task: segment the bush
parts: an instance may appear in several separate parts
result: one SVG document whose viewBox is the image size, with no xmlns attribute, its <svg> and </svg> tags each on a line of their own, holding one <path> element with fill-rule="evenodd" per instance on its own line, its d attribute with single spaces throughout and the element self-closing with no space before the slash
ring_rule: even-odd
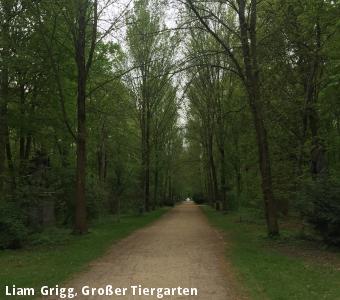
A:
<svg viewBox="0 0 340 300">
<path fill-rule="evenodd" d="M 108 188 L 105 184 L 98 182 L 98 179 L 94 176 L 89 175 L 87 179 L 86 199 L 87 205 L 87 211 L 88 219 L 91 220 L 96 218 L 107 210 L 108 206 L 109 196 Z"/>
<path fill-rule="evenodd" d="M 340 246 L 340 184 L 327 178 L 322 178 L 324 179 L 315 180 L 305 183 L 304 185 L 301 202 L 300 201 L 299 206 L 301 213 L 305 218 L 308 223 L 312 225 L 314 229 L 318 232 L 326 243 L 334 245 Z"/>
<path fill-rule="evenodd" d="M 51 227 L 41 232 L 34 233 L 29 236 L 29 241 L 27 241 L 28 246 L 33 246 L 44 245 L 53 246 L 65 244 L 71 240 L 70 230 L 69 229 L 61 228 Z"/>
<path fill-rule="evenodd" d="M 239 210 L 241 208 L 241 204 L 242 196 L 237 194 L 235 191 L 231 190 L 227 192 L 226 198 L 227 206 L 228 210 L 233 211 Z"/>
<path fill-rule="evenodd" d="M 27 235 L 27 230 L 23 222 L 23 217 L 20 213 L 20 211 L 13 202 L 4 201 L 0 203 L 0 249 L 14 249 L 21 248 L 24 240 Z"/>
</svg>

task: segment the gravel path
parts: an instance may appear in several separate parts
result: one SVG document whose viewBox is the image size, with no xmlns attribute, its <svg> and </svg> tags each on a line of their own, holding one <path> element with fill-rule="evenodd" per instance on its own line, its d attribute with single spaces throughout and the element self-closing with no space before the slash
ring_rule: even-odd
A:
<svg viewBox="0 0 340 300">
<path fill-rule="evenodd" d="M 225 259 L 223 238 L 217 231 L 209 225 L 205 217 L 198 206 L 190 202 L 183 202 L 151 225 L 137 231 L 128 237 L 113 245 L 109 251 L 101 258 L 93 262 L 87 271 L 77 275 L 74 279 L 67 283 L 67 287 L 74 287 L 78 295 L 75 299 L 97 300 L 102 299 L 157 299 L 157 290 L 153 291 L 154 296 L 133 295 L 131 287 L 141 285 L 143 289 L 147 287 L 146 293 L 152 293 L 151 288 L 176 288 L 173 296 L 164 296 L 164 299 L 226 300 L 233 299 L 245 299 L 236 292 L 235 283 L 228 264 Z M 100 296 L 101 290 L 95 290 L 93 296 L 85 296 L 82 291 L 82 286 L 88 286 L 92 288 L 102 288 L 111 285 L 115 288 L 127 288 L 124 296 L 119 296 L 119 289 L 117 294 L 110 296 Z M 197 288 L 197 296 L 184 295 L 189 291 L 178 291 L 177 287 L 186 288 Z M 189 292 L 195 294 L 195 289 Z M 50 297 L 48 299 L 60 299 Z M 164 289 L 160 294 L 165 293 Z"/>
</svg>

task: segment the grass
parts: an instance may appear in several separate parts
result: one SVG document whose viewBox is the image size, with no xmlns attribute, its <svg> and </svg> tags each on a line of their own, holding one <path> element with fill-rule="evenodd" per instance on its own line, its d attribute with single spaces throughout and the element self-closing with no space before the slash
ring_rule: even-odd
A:
<svg viewBox="0 0 340 300">
<path fill-rule="evenodd" d="M 126 216 L 122 217 L 120 222 L 115 222 L 112 218 L 102 220 L 93 225 L 89 234 L 85 236 L 71 236 L 69 231 L 61 230 L 57 230 L 56 235 L 51 236 L 52 232 L 40 236 L 37 240 L 43 244 L 26 249 L 13 251 L 0 251 L 0 299 L 5 299 L 5 286 L 14 284 L 18 287 L 31 287 L 39 291 L 42 285 L 54 286 L 65 281 L 77 272 L 84 270 L 89 262 L 104 254 L 105 252 L 113 242 L 125 237 L 137 229 L 142 227 L 150 223 L 158 218 L 168 210 L 163 208 L 141 216 Z M 24 298 L 12 296 L 12 300 Z M 25 297 L 25 300 L 33 299 L 36 297 Z"/>
<path fill-rule="evenodd" d="M 266 232 L 264 224 L 248 222 L 239 222 L 239 218 L 235 214 L 225 215 L 205 206 L 203 210 L 212 224 L 225 232 L 230 242 L 230 248 L 227 254 L 233 265 L 241 282 L 243 283 L 252 299 L 257 300 L 263 300 L 267 299 L 274 300 L 314 300 L 326 299 L 333 300 L 340 299 L 340 270 L 335 267 L 318 264 L 297 256 L 284 254 L 278 247 L 278 243 L 286 243 L 289 232 L 284 232 L 282 240 L 270 240 L 266 238 L 265 233 Z M 301 240 L 295 243 L 301 243 Z"/>
</svg>

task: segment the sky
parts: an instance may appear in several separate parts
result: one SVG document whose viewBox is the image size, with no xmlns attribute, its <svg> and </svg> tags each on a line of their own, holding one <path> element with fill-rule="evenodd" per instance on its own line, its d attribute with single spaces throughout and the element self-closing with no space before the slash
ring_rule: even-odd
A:
<svg viewBox="0 0 340 300">
<path fill-rule="evenodd" d="M 133 7 L 133 0 L 99 0 L 99 4 L 100 6 L 99 11 L 103 8 L 103 12 L 100 17 L 99 27 L 104 31 L 110 28 L 111 24 L 116 24 L 115 28 L 108 37 L 112 40 L 123 42 L 125 35 L 125 23 L 123 15 L 127 12 L 131 11 Z M 169 0 L 167 4 L 167 8 L 165 12 L 165 23 L 168 28 L 176 28 L 176 22 L 178 14 L 177 6 L 180 3 L 176 0 Z"/>
<path fill-rule="evenodd" d="M 133 0 L 99 0 L 99 11 L 103 10 L 103 11 L 100 17 L 99 28 L 104 32 L 108 30 L 112 24 L 115 24 L 114 28 L 110 32 L 106 38 L 106 40 L 110 40 L 119 43 L 123 49 L 127 47 L 126 42 L 126 27 L 125 23 L 124 14 L 130 11 L 133 7 Z M 167 8 L 165 12 L 165 23 L 168 28 L 172 29 L 177 27 L 178 10 L 179 0 L 169 0 L 167 4 Z M 184 87 L 180 85 L 177 93 L 180 104 L 179 115 L 179 126 L 184 127 L 187 122 L 187 109 L 186 100 L 184 94 Z M 182 76 L 178 74 L 175 78 L 176 83 L 183 80 L 179 80 L 179 76 Z M 182 54 L 178 53 L 178 57 Z"/>
</svg>

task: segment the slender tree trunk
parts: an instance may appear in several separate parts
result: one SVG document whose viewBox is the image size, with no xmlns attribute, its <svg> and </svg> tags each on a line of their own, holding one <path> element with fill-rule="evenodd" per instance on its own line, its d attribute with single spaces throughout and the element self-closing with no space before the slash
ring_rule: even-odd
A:
<svg viewBox="0 0 340 300">
<path fill-rule="evenodd" d="M 25 152 L 26 144 L 25 146 L 26 138 L 24 131 L 23 124 L 21 124 L 20 127 L 20 138 L 19 147 L 20 165 L 20 169 L 22 169 L 25 159 Z M 22 82 L 20 85 L 20 110 L 21 120 L 23 121 L 25 117 L 25 86 Z"/>
<path fill-rule="evenodd" d="M 239 157 L 239 145 L 238 136 L 235 136 L 234 141 L 236 153 L 238 154 L 236 161 L 235 159 L 233 164 L 236 176 L 236 181 L 237 195 L 238 201 L 240 201 L 242 190 L 242 182 L 241 165 L 241 161 Z"/>
<path fill-rule="evenodd" d="M 159 185 L 159 173 L 158 168 L 156 171 L 155 169 L 154 178 L 154 190 L 153 209 L 155 209 L 158 205 L 158 201 Z"/>
<path fill-rule="evenodd" d="M 226 192 L 226 178 L 225 159 L 225 152 L 224 147 L 221 147 L 220 150 L 220 165 L 221 163 L 220 170 L 220 180 L 221 188 L 220 186 L 221 192 L 221 198 L 223 206 L 223 210 L 227 210 L 228 208 Z"/>
<path fill-rule="evenodd" d="M 227 210 L 228 208 L 227 197 L 226 174 L 226 170 L 225 163 L 226 165 L 225 156 L 225 144 L 224 129 L 224 125 L 222 115 L 222 110 L 219 103 L 219 108 L 217 119 L 218 132 L 216 136 L 219 155 L 220 161 L 219 176 L 220 174 L 220 189 L 219 193 L 220 197 L 220 201 L 222 202 L 222 206 L 221 209 L 223 210 Z"/>
<path fill-rule="evenodd" d="M 211 134 L 208 139 L 208 154 L 209 166 L 211 175 L 212 183 L 212 187 L 213 201 L 218 207 L 218 185 L 216 169 L 214 157 L 213 152 L 213 139 Z"/>
<path fill-rule="evenodd" d="M 162 202 L 163 204 L 166 203 L 167 197 L 166 199 L 167 195 L 168 181 L 168 171 L 167 169 L 164 177 L 164 182 L 162 192 Z"/>
<path fill-rule="evenodd" d="M 86 8 L 87 5 L 86 0 L 78 0 L 79 8 L 77 22 L 78 28 L 76 44 L 76 58 L 78 83 L 77 96 L 77 118 L 78 116 L 77 125 L 78 130 L 77 133 L 77 155 L 76 178 L 76 203 L 75 220 L 74 233 L 81 234 L 87 233 L 87 217 L 85 193 L 86 181 L 86 67 L 85 54 Z"/>
<path fill-rule="evenodd" d="M 10 56 L 9 47 L 9 38 L 10 40 L 9 31 L 10 7 L 10 2 L 6 1 L 1 1 L 1 5 L 3 10 L 4 18 L 2 21 L 1 35 L 2 43 L 2 49 L 1 53 L 2 59 L 0 85 L 0 197 L 4 189 L 5 175 L 6 150 L 7 138 L 8 125 L 7 116 L 7 108 L 9 93 L 9 78 L 8 61 Z"/>
<path fill-rule="evenodd" d="M 149 100 L 147 103 L 146 124 L 146 147 L 145 168 L 144 172 L 145 180 L 144 193 L 145 209 L 147 212 L 150 211 L 150 149 L 150 113 Z"/>
<path fill-rule="evenodd" d="M 55 133 L 55 140 L 57 147 L 59 153 L 61 166 L 65 169 L 69 167 L 67 156 L 68 156 L 68 150 L 66 146 L 65 147 L 64 142 L 60 142 L 58 139 L 57 135 Z"/>
<path fill-rule="evenodd" d="M 101 134 L 97 153 L 98 163 L 98 178 L 100 182 L 105 182 L 106 180 L 106 176 L 107 156 L 107 151 L 106 146 L 107 142 L 107 131 L 105 126 L 105 122 L 102 123 Z"/>
<path fill-rule="evenodd" d="M 147 66 L 143 64 L 142 71 L 142 89 L 141 112 L 141 124 L 142 146 L 142 174 L 141 179 L 143 198 L 143 208 L 146 212 L 150 210 L 150 117 L 151 119 L 150 110 L 150 106 L 148 93 L 147 88 Z"/>
<path fill-rule="evenodd" d="M 201 134 L 202 143 L 203 157 L 203 172 L 205 173 L 206 193 L 208 202 L 210 206 L 213 206 L 214 202 L 213 197 L 214 199 L 213 190 L 213 183 L 209 159 L 209 154 L 208 145 L 205 134 Z"/>
<path fill-rule="evenodd" d="M 105 144 L 104 140 L 104 136 L 102 139 L 103 139 L 100 146 L 99 145 L 99 149 L 97 152 L 98 174 L 98 178 L 100 182 L 105 182 L 106 178 L 106 173 L 107 157 Z"/>
<path fill-rule="evenodd" d="M 141 198 L 142 204 L 141 202 L 141 207 L 145 212 L 145 179 L 146 159 L 146 106 L 144 96 L 142 98 L 141 109 L 140 123 L 141 133 L 141 166 L 140 181 L 141 187 L 140 185 L 141 193 Z M 143 94 L 144 95 L 144 91 Z"/>
<path fill-rule="evenodd" d="M 147 108 L 145 103 L 142 104 L 146 106 L 142 108 L 142 165 L 142 170 L 141 179 L 143 199 L 143 208 L 145 211 L 149 211 L 150 209 L 149 197 L 150 193 L 150 141 L 150 137 L 148 119 L 147 114 L 148 116 Z"/>
<path fill-rule="evenodd" d="M 25 153 L 25 157 L 24 155 L 25 160 L 28 160 L 30 156 L 32 143 L 32 136 L 30 135 L 28 135 L 26 139 Z"/>
<path fill-rule="evenodd" d="M 172 176 L 170 175 L 169 174 L 168 183 L 169 183 L 168 196 L 169 202 L 172 204 L 170 205 L 174 205 L 173 192 Z"/>
<path fill-rule="evenodd" d="M 259 157 L 260 169 L 262 181 L 262 190 L 264 199 L 266 220 L 267 222 L 268 233 L 271 237 L 279 234 L 278 222 L 277 217 L 277 209 L 273 193 L 272 184 L 272 180 L 270 160 L 267 133 L 264 124 L 262 115 L 253 105 L 253 115 L 256 134 L 258 146 Z"/>
<path fill-rule="evenodd" d="M 215 108 L 216 130 L 217 130 L 216 135 L 216 142 L 219 153 L 220 163 L 220 182 L 219 199 L 222 205 L 221 209 L 225 211 L 228 209 L 227 198 L 226 176 L 225 159 L 225 125 L 223 105 L 222 103 L 223 99 L 223 88 L 221 82 L 220 70 L 218 67 L 217 72 L 217 91 Z M 232 83 L 232 75 L 230 75 L 228 90 L 227 101 L 231 100 L 233 92 Z M 217 64 L 219 65 L 222 63 L 219 55 L 217 55 Z"/>
<path fill-rule="evenodd" d="M 269 150 L 267 133 L 264 122 L 263 105 L 260 92 L 259 73 L 257 58 L 257 40 L 256 36 L 257 14 L 257 0 L 251 0 L 250 15 L 249 24 L 248 24 L 245 16 L 246 4 L 246 0 L 238 0 L 239 6 L 239 17 L 241 41 L 243 57 L 245 69 L 245 81 L 250 107 L 252 112 L 258 147 L 260 169 L 262 181 L 262 189 L 264 200 L 268 234 L 270 236 L 275 236 L 279 234 L 279 230 L 277 216 L 277 209 L 273 193 L 272 182 L 271 167 Z"/>
<path fill-rule="evenodd" d="M 8 78 L 7 74 L 8 74 L 6 70 L 3 70 L 2 73 L 1 96 L 0 94 L 0 196 L 2 192 L 4 187 L 5 177 L 5 171 L 6 151 L 6 146 L 7 140 L 6 142 L 7 120 L 7 110 L 8 88 Z"/>
<path fill-rule="evenodd" d="M 154 188 L 153 205 L 153 209 L 157 208 L 156 207 L 159 203 L 158 204 L 159 182 L 159 159 L 157 141 L 156 142 L 156 147 L 155 152 L 156 150 L 155 158 L 155 162 L 154 179 Z"/>
<path fill-rule="evenodd" d="M 307 79 L 306 90 L 306 95 L 308 106 L 309 111 L 308 115 L 309 119 L 309 124 L 311 132 L 312 138 L 311 161 L 311 171 L 313 178 L 317 178 L 320 174 L 327 174 L 326 150 L 319 136 L 319 115 L 316 106 L 318 99 L 319 95 L 319 91 L 320 79 L 322 76 L 322 61 L 320 56 L 321 50 L 321 29 L 319 20 L 317 20 L 315 26 L 315 42 L 317 46 L 315 53 L 311 62 L 311 70 L 309 75 Z"/>
<path fill-rule="evenodd" d="M 208 200 L 210 205 L 213 206 L 215 202 L 214 201 L 213 184 L 212 176 L 211 171 L 208 160 L 208 157 L 207 159 L 206 165 L 207 181 L 207 188 L 208 196 L 209 200 Z"/>
<path fill-rule="evenodd" d="M 12 154 L 10 139 L 9 131 L 7 127 L 6 134 L 7 139 L 6 146 L 6 153 L 8 165 L 8 168 L 10 172 L 11 180 L 11 186 L 12 190 L 15 190 L 16 186 L 16 182 L 14 166 Z"/>
<path fill-rule="evenodd" d="M 6 134 L 7 138 L 6 147 L 6 154 L 8 165 L 9 168 L 11 172 L 14 172 L 14 167 L 12 153 L 10 141 L 10 138 L 8 130 L 7 130 Z"/>
</svg>

